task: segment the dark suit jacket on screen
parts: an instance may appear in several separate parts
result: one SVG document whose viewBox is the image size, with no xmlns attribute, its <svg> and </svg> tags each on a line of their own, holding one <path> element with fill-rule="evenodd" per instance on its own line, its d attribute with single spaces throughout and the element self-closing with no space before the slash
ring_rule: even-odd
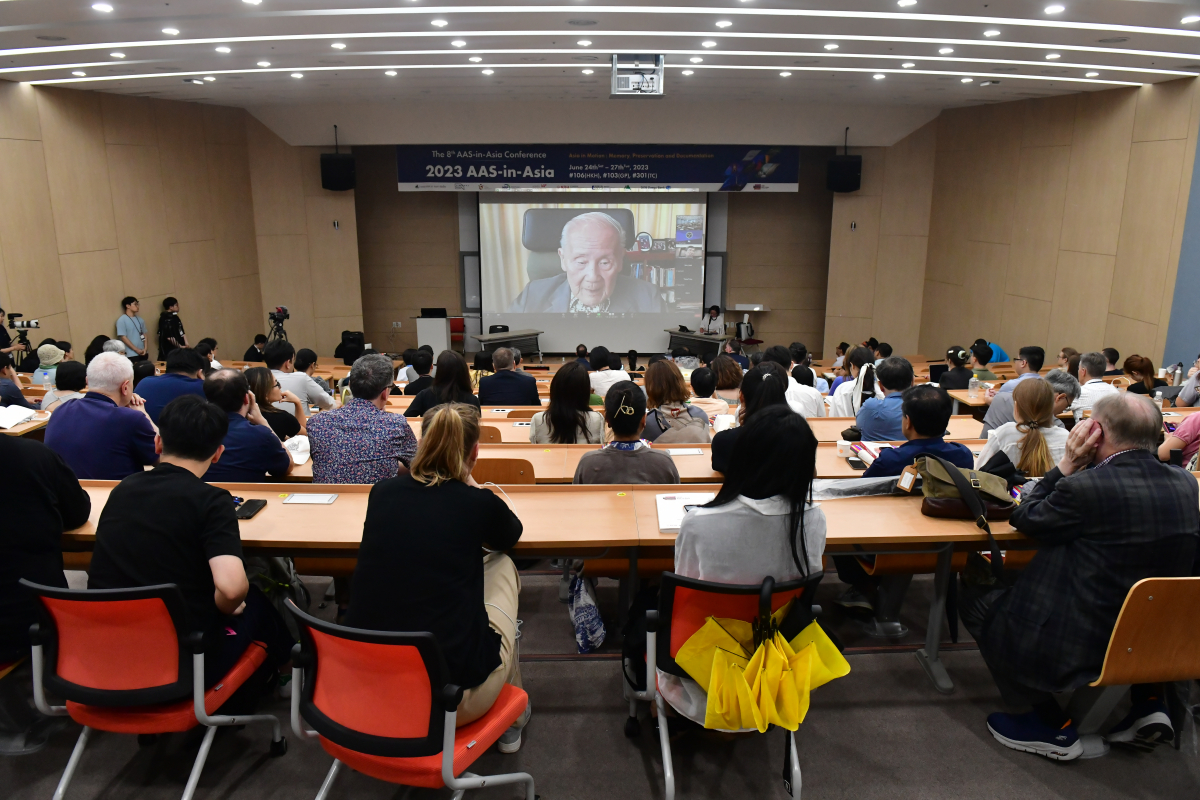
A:
<svg viewBox="0 0 1200 800">
<path fill-rule="evenodd" d="M 481 378 L 479 389 L 479 403 L 484 406 L 502 406 L 507 405 L 540 406 L 541 402 L 538 393 L 536 380 L 533 376 L 506 369 L 487 377 Z"/>
<path fill-rule="evenodd" d="M 566 273 L 552 277 L 531 281 L 508 309 L 508 313 L 564 313 L 569 310 L 571 295 Z M 617 275 L 608 311 L 615 313 L 644 312 L 659 313 L 665 310 L 656 287 L 647 282 L 623 275 Z"/>
<path fill-rule="evenodd" d="M 1143 578 L 1192 575 L 1200 528 L 1197 481 L 1191 474 L 1159 462 L 1151 452 L 1139 450 L 1119 454 L 1103 467 L 1090 468 L 1065 478 L 1056 467 L 1031 489 L 1010 519 L 1013 526 L 1038 542 L 1042 547 L 1008 592 L 994 603 L 980 643 L 989 658 L 1005 666 L 1016 681 L 1035 689 L 1051 692 L 1067 691 L 1098 678 L 1112 631 L 1129 589 Z"/>
</svg>

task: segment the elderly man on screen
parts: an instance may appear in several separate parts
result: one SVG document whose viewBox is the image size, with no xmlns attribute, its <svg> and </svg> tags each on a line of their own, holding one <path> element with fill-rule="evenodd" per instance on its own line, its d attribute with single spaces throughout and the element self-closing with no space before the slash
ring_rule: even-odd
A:
<svg viewBox="0 0 1200 800">
<path fill-rule="evenodd" d="M 573 217 L 564 225 L 558 252 L 563 275 L 531 281 L 508 309 L 509 313 L 553 313 L 576 312 L 591 313 L 660 312 L 664 310 L 657 288 L 650 283 L 623 275 L 626 234 L 622 226 L 612 217 L 600 211 L 592 211 Z"/>
</svg>

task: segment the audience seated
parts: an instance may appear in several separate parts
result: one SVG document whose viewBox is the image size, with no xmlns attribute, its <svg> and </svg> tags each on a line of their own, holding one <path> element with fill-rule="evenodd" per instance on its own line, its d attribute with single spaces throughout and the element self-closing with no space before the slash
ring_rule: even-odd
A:
<svg viewBox="0 0 1200 800">
<path fill-rule="evenodd" d="M 854 348 L 848 355 L 845 362 L 848 366 L 849 375 L 844 381 L 837 385 L 830 399 L 830 416 L 849 417 L 856 416 L 866 400 L 876 396 L 876 371 L 873 352 L 866 347 L 859 346 Z"/>
<path fill-rule="evenodd" d="M 638 355 L 636 350 L 631 349 L 627 353 L 626 358 L 628 367 L 627 370 L 630 374 L 640 371 L 644 371 L 644 367 L 638 367 Z"/>
<path fill-rule="evenodd" d="M 74 361 L 66 361 L 59 366 L 55 376 L 55 388 L 46 392 L 41 399 L 41 409 L 45 411 L 52 411 L 57 408 L 63 403 L 82 397 L 82 392 L 86 387 L 86 368 L 83 363 Z"/>
<path fill-rule="evenodd" d="M 134 380 L 133 387 L 136 394 L 139 386 L 147 379 L 156 375 L 156 366 L 154 362 L 144 361 L 134 361 Z"/>
<path fill-rule="evenodd" d="M 265 367 L 250 367 L 244 373 L 249 387 L 255 398 L 257 408 L 280 440 L 286 440 L 294 436 L 305 434 L 307 419 L 300 410 L 301 401 L 290 392 L 283 391 L 273 373 Z M 290 412 L 281 410 L 273 405 L 278 402 L 291 405 L 294 410 Z"/>
<path fill-rule="evenodd" d="M 1188 470 L 1197 471 L 1197 465 L 1193 463 L 1200 448 L 1200 413 L 1193 413 L 1187 415 L 1176 427 L 1174 431 L 1166 435 L 1164 440 L 1157 450 L 1161 461 L 1169 461 L 1173 450 L 1182 450 L 1182 463 Z"/>
<path fill-rule="evenodd" d="M 104 346 L 109 340 L 108 335 L 97 335 L 90 343 L 85 350 L 84 356 L 85 360 L 85 367 L 97 355 L 104 351 Z"/>
<path fill-rule="evenodd" d="M 844 369 L 845 356 L 847 355 L 850 349 L 850 345 L 846 342 L 840 342 L 835 348 L 834 358 L 831 367 L 835 372 Z"/>
<path fill-rule="evenodd" d="M 470 371 L 471 385 L 471 391 L 478 394 L 480 380 L 495 373 L 495 368 L 493 361 L 492 353 L 484 351 L 475 353 L 472 367 Z"/>
<path fill-rule="evenodd" d="M 1022 382 L 1012 394 L 1014 419 L 989 432 L 986 443 L 975 461 L 975 468 L 981 469 L 1002 452 L 1014 466 L 1028 477 L 1040 477 L 1062 458 L 1068 434 L 1055 415 L 1056 392 L 1048 380 L 1029 380 Z"/>
<path fill-rule="evenodd" d="M 990 355 L 989 362 L 1008 362 L 1010 359 L 1006 351 L 999 345 L 982 338 L 979 338 L 973 344 L 972 350 L 976 346 L 985 346 L 989 348 Z"/>
<path fill-rule="evenodd" d="M 36 410 L 37 407 L 23 396 L 19 379 L 10 354 L 6 353 L 0 353 L 0 407 L 17 406 Z"/>
<path fill-rule="evenodd" d="M 417 448 L 416 438 L 403 415 L 388 413 L 385 409 L 393 375 L 391 359 L 382 355 L 362 355 L 353 365 L 349 377 L 352 399 L 341 408 L 317 414 L 308 420 L 307 428 L 313 467 L 313 483 L 362 483 L 371 484 L 396 475 L 401 465 L 407 467 Z"/>
<path fill-rule="evenodd" d="M 1121 390 L 1102 380 L 1105 373 L 1105 356 L 1102 352 L 1092 351 L 1082 355 L 1079 362 L 1081 391 L 1079 397 L 1071 406 L 1076 422 L 1082 418 L 1083 412 L 1089 410 L 1103 396 L 1117 393 Z"/>
<path fill-rule="evenodd" d="M 551 380 L 549 404 L 546 410 L 532 416 L 529 441 L 536 444 L 600 444 L 604 437 L 604 417 L 590 408 L 590 384 L 586 367 L 577 360 L 561 367 Z"/>
<path fill-rule="evenodd" d="M 669 455 L 652 450 L 650 444 L 641 438 L 646 422 L 646 398 L 640 388 L 631 381 L 622 381 L 612 386 L 605 398 L 605 418 L 615 438 L 599 450 L 588 453 L 580 459 L 573 480 L 574 484 L 620 484 L 625 483 L 676 484 L 680 482 L 678 471 Z"/>
<path fill-rule="evenodd" d="M 1154 364 L 1149 358 L 1135 354 L 1126 358 L 1122 366 L 1123 374 L 1130 378 L 1132 382 L 1127 389 L 1128 392 L 1146 395 L 1153 397 L 1156 391 L 1169 385 L 1167 381 L 1156 377 Z"/>
<path fill-rule="evenodd" d="M 221 408 L 228 416 L 227 432 L 223 440 L 223 455 L 207 469 L 206 477 L 209 482 L 262 482 L 266 476 L 281 478 L 292 472 L 294 463 L 278 437 L 260 411 L 245 374 L 237 370 L 221 369 L 213 372 L 203 382 L 204 393 L 209 402 Z"/>
<path fill-rule="evenodd" d="M 1120 361 L 1120 352 L 1114 348 L 1108 347 L 1100 351 L 1104 357 L 1106 362 L 1105 367 L 1104 376 L 1118 376 L 1123 374 L 1123 371 L 1119 365 Z"/>
<path fill-rule="evenodd" d="M 421 417 L 431 408 L 444 403 L 460 403 L 470 405 L 478 411 L 481 405 L 481 400 L 471 393 L 469 372 L 465 360 L 461 354 L 452 350 L 444 350 L 438 355 L 436 375 L 432 380 L 430 386 L 418 392 L 404 412 L 405 417 Z M 485 386 L 492 378 L 485 378 L 482 382 Z M 521 376 L 533 383 L 534 379 L 528 376 Z"/>
<path fill-rule="evenodd" d="M 742 366 L 729 355 L 723 354 L 713 359 L 709 366 L 715 377 L 715 390 L 712 397 L 728 402 L 737 402 L 738 396 L 744 373 Z"/>
<path fill-rule="evenodd" d="M 992 349 L 985 343 L 980 345 L 978 342 L 970 347 L 971 353 L 971 358 L 970 365 L 975 378 L 986 381 L 993 381 L 999 378 L 987 368 L 993 357 Z"/>
<path fill-rule="evenodd" d="M 713 471 L 725 473 L 729 467 L 735 445 L 742 435 L 742 429 L 759 411 L 774 405 L 787 405 L 786 390 L 786 374 L 781 366 L 773 362 L 766 362 L 747 371 L 740 387 L 738 402 L 738 426 L 719 432 L 713 437 L 711 451 L 711 463 Z"/>
<path fill-rule="evenodd" d="M 724 345 L 722 354 L 729 357 L 743 370 L 749 369 L 750 365 L 750 360 L 741 351 L 740 346 L 735 345 L 733 340 L 727 340 Z"/>
<path fill-rule="evenodd" d="M 57 346 L 57 342 L 41 345 L 36 352 L 38 364 L 36 370 L 32 371 L 34 385 L 54 386 L 54 375 L 58 366 L 63 360 L 65 353 Z"/>
<path fill-rule="evenodd" d="M 422 350 L 414 351 L 411 367 L 416 378 L 409 381 L 403 391 L 405 396 L 414 396 L 433 385 L 433 379 L 429 374 L 433 364 L 433 355 Z"/>
<path fill-rule="evenodd" d="M 1050 385 L 1054 394 L 1053 423 L 1055 427 L 1065 427 L 1058 416 L 1066 411 L 1080 395 L 1081 387 L 1076 379 L 1062 370 L 1056 369 L 1051 371 L 1043 377 Z M 1015 422 L 1013 393 L 996 394 L 992 400 L 984 417 L 980 438 L 987 438 L 991 431 L 1011 422 Z"/>
<path fill-rule="evenodd" d="M 910 387 L 901 394 L 901 430 L 905 443 L 896 448 L 884 449 L 864 473 L 862 477 L 878 477 L 895 476 L 922 455 L 934 455 L 960 467 L 971 468 L 974 462 L 971 451 L 962 443 L 945 441 L 944 437 L 952 412 L 953 402 L 945 389 L 930 383 Z"/>
<path fill-rule="evenodd" d="M 52 338 L 44 339 L 25 356 L 17 368 L 18 372 L 32 375 L 37 372 L 41 365 L 39 353 L 42 347 L 50 346 L 56 348 L 56 340 Z"/>
<path fill-rule="evenodd" d="M 296 372 L 305 374 L 324 391 L 332 396 L 333 392 L 328 382 L 323 378 L 315 375 L 318 359 L 317 353 L 310 348 L 301 348 L 296 353 L 293 366 Z"/>
<path fill-rule="evenodd" d="M 499 347 L 492 353 L 492 360 L 496 374 L 480 379 L 479 400 L 480 405 L 495 406 L 517 405 L 522 406 L 540 406 L 541 402 L 539 397 L 536 379 L 531 375 L 516 371 L 516 357 L 513 349 L 506 347 Z"/>
<path fill-rule="evenodd" d="M 172 400 L 185 394 L 204 396 L 203 375 L 207 362 L 193 350 L 188 348 L 177 348 L 170 351 L 166 361 L 166 370 L 163 375 L 146 378 L 135 386 L 137 393 L 144 401 L 147 414 L 156 422 L 163 408 Z"/>
<path fill-rule="evenodd" d="M 1175 407 L 1195 407 L 1200 401 L 1200 355 L 1187 372 L 1187 378 L 1175 400 Z"/>
<path fill-rule="evenodd" d="M 370 494 L 347 620 L 348 626 L 379 631 L 427 631 L 433 634 L 445 658 L 449 682 L 466 689 L 458 709 L 457 723 L 460 727 L 480 718 L 492 707 L 505 683 L 522 686 L 517 650 L 518 595 L 522 586 L 516 567 L 505 552 L 519 541 L 523 528 L 521 522 L 498 493 L 479 487 L 470 474 L 479 456 L 479 418 L 475 407 L 452 403 L 432 408 L 423 419 L 423 437 L 411 463 L 410 473 L 378 483 Z M 499 739 L 502 752 L 515 752 L 521 745 L 521 729 L 529 719 L 529 710 Z"/>
<path fill-rule="evenodd" d="M 114 589 L 175 584 L 182 595 L 192 631 L 204 632 L 205 686 L 211 686 L 223 677 L 252 643 L 266 645 L 267 659 L 256 675 L 274 679 L 274 670 L 288 660 L 294 642 L 282 619 L 266 597 L 248 583 L 233 499 L 228 491 L 204 482 L 208 468 L 222 457 L 229 416 L 215 405 L 191 394 L 174 399 L 161 413 L 156 448 L 163 456 L 155 470 L 134 472 L 111 491 L 96 527 L 96 540 L 88 578 L 88 589 Z M 266 681 L 254 679 L 252 685 L 266 688 Z"/>
<path fill-rule="evenodd" d="M 155 449 L 156 426 L 146 412 L 143 402 L 132 390 L 133 363 L 121 353 L 103 353 L 92 359 L 87 368 L 87 392 L 83 397 L 59 407 L 52 415 L 45 429 L 45 444 L 59 454 L 81 479 L 119 480 L 142 471 L 144 466 L 156 463 L 159 458 Z"/>
<path fill-rule="evenodd" d="M 820 394 L 827 394 L 830 390 L 829 383 L 812 368 L 811 363 L 813 359 L 805 344 L 798 342 L 792 342 L 788 348 L 795 366 L 793 369 L 802 367 L 812 374 L 812 382 L 802 381 L 805 385 L 813 386 Z"/>
<path fill-rule="evenodd" d="M 260 363 L 264 361 L 263 352 L 266 346 L 267 338 L 264 334 L 256 334 L 254 338 L 253 343 L 246 351 L 242 360 L 248 362 Z"/>
<path fill-rule="evenodd" d="M 687 403 L 690 393 L 676 362 L 663 360 L 650 365 L 645 374 L 645 389 L 649 411 L 642 436 L 649 442 L 660 440 L 671 443 L 706 443 L 710 441 L 708 414 L 701 408 Z"/>
<path fill-rule="evenodd" d="M 972 369 L 967 366 L 971 356 L 971 354 L 960 346 L 956 345 L 949 348 L 946 352 L 945 362 L 948 368 L 938 380 L 938 384 L 947 391 L 954 390 L 964 390 L 969 388 L 969 382 L 973 375 Z"/>
<path fill-rule="evenodd" d="M 874 397 L 864 400 L 856 417 L 856 424 L 860 431 L 862 441 L 895 441 L 903 439 L 902 421 L 903 415 L 901 394 L 912 385 L 914 375 L 911 364 L 901 357 L 887 357 L 876 369 L 876 374 L 883 398 Z"/>
<path fill-rule="evenodd" d="M 629 374 L 622 369 L 613 370 L 610 365 L 610 352 L 604 346 L 597 346 L 590 352 L 590 367 L 592 371 L 589 376 L 592 393 L 602 398 L 606 397 L 608 389 L 616 383 L 629 380 Z"/>
<path fill-rule="evenodd" d="M 1029 379 L 1035 379 L 1039 377 L 1039 372 L 1044 362 L 1045 352 L 1043 348 L 1038 346 L 1025 346 L 1020 349 L 1018 358 L 1012 361 L 1012 366 L 1017 375 L 1016 379 L 1007 381 L 997 390 L 997 394 L 1011 393 L 1022 382 Z"/>
<path fill-rule="evenodd" d="M 333 398 L 327 393 L 307 374 L 296 371 L 294 364 L 296 350 L 288 341 L 275 341 L 268 345 L 264 352 L 264 360 L 267 368 L 271 370 L 283 390 L 288 391 L 301 401 L 301 410 L 307 417 L 310 405 L 315 405 L 322 410 L 332 409 L 334 402 Z M 294 404 L 281 402 L 275 405 L 282 411 L 294 412 Z"/>
<path fill-rule="evenodd" d="M 1190 475 L 1159 463 L 1154 456 L 1163 417 L 1144 397 L 1120 392 L 1095 399 L 1092 418 L 1078 423 L 1070 433 L 1062 459 L 1041 480 L 1028 488 L 1010 520 L 1012 526 L 1042 545 L 1011 587 L 962 584 L 958 604 L 964 624 L 977 642 L 1007 705 L 1033 711 L 990 714 L 987 725 L 995 738 L 1007 747 L 1063 760 L 1075 759 L 1084 753 L 1075 726 L 1053 695 L 1081 687 L 1098 678 L 1116 621 L 1130 588 L 1141 578 L 1192 575 L 1200 523 L 1197 481 Z M 1111 741 L 1130 741 L 1151 731 L 1169 742 L 1173 734 L 1161 686 L 1134 687 L 1132 711 L 1106 736 Z"/>
<path fill-rule="evenodd" d="M 693 371 L 690 377 L 690 382 L 693 395 L 690 404 L 701 409 L 709 416 L 710 420 L 717 415 L 729 414 L 729 406 L 728 402 L 714 395 L 716 388 L 716 376 L 712 369 L 707 367 L 702 367 Z"/>
<path fill-rule="evenodd" d="M 590 369 L 589 352 L 585 344 L 579 344 L 576 348 L 576 362 L 584 365 L 584 367 Z"/>
<path fill-rule="evenodd" d="M 1072 347 L 1064 347 L 1060 349 L 1057 359 L 1057 365 L 1059 369 L 1066 370 L 1068 369 L 1070 360 L 1072 356 L 1079 355 L 1079 351 Z"/>
<path fill-rule="evenodd" d="M 791 370 L 795 367 L 790 351 L 785 347 L 777 345 L 767 349 L 763 358 L 763 362 L 773 362 L 779 364 L 788 373 L 787 378 L 788 387 L 787 392 L 788 402 L 793 411 L 807 417 L 826 417 L 825 400 L 815 388 L 801 384 L 790 375 Z"/>
<path fill-rule="evenodd" d="M 891 357 L 893 350 L 889 343 L 881 342 L 874 347 L 874 353 L 876 357 L 875 365 L 877 366 L 883 362 L 886 358 Z"/>
<path fill-rule="evenodd" d="M 1076 353 L 1076 354 L 1069 357 L 1068 361 L 1067 372 L 1078 381 L 1080 378 L 1079 369 L 1081 354 Z"/>
</svg>

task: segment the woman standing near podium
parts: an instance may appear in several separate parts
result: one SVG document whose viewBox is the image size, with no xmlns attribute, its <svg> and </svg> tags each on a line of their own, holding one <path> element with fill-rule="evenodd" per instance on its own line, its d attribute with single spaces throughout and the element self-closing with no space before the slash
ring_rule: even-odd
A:
<svg viewBox="0 0 1200 800">
<path fill-rule="evenodd" d="M 724 335 L 725 331 L 725 325 L 723 316 L 718 305 L 713 305 L 708 310 L 699 327 L 699 333 L 709 334 Z"/>
</svg>

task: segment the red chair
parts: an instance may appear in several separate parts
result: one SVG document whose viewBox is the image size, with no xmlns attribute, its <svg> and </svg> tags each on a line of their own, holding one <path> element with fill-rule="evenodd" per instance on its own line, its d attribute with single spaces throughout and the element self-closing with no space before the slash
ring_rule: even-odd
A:
<svg viewBox="0 0 1200 800">
<path fill-rule="evenodd" d="M 449 683 L 442 653 L 432 633 L 381 632 L 353 629 L 326 622 L 305 614 L 289 601 L 288 606 L 301 631 L 301 643 L 293 651 L 292 730 L 300 738 L 319 738 L 320 744 L 335 759 L 316 797 L 325 800 L 342 765 L 387 782 L 410 786 L 454 789 L 453 800 L 460 800 L 466 790 L 504 784 L 525 783 L 527 800 L 535 800 L 534 780 L 527 772 L 480 776 L 464 771 L 522 715 L 529 701 L 525 691 L 506 684 L 492 708 L 483 717 L 456 729 L 456 714 L 464 689 Z M 305 720 L 316 730 L 304 729 Z"/>
<path fill-rule="evenodd" d="M 656 669 L 686 679 L 687 674 L 675 661 L 674 657 L 691 636 L 702 627 L 709 616 L 750 621 L 765 618 L 794 598 L 797 604 L 783 626 L 785 638 L 794 637 L 812 618 L 812 600 L 824 573 L 818 572 L 804 579 L 777 584 L 769 575 L 758 585 L 723 584 L 683 577 L 672 572 L 663 572 L 661 582 L 658 611 L 647 611 L 646 627 L 647 633 L 646 691 L 636 691 L 623 682 L 630 705 L 630 717 L 625 728 L 626 736 L 635 737 L 641 728 L 637 720 L 637 700 L 656 703 L 660 745 L 662 753 L 666 800 L 675 800 L 675 783 L 666 709 L 668 704 L 657 688 Z M 801 774 L 794 735 L 787 730 L 784 772 L 786 790 L 795 797 L 800 796 Z"/>
<path fill-rule="evenodd" d="M 455 348 L 455 343 L 462 345 L 465 339 L 465 317 L 457 316 L 459 317 L 449 317 L 451 348 L 453 349 L 462 350 L 462 347 Z"/>
<path fill-rule="evenodd" d="M 35 704 L 42 713 L 54 716 L 67 715 L 84 726 L 54 795 L 54 800 L 63 798 L 93 730 L 143 735 L 188 731 L 200 724 L 208 727 L 186 785 L 182 800 L 191 800 L 218 727 L 268 721 L 274 730 L 270 756 L 282 756 L 287 750 L 278 719 L 270 715 L 213 716 L 214 712 L 240 688 L 266 660 L 265 646 L 251 646 L 228 673 L 210 689 L 205 690 L 203 633 L 187 633 L 185 604 L 177 586 L 170 584 L 131 589 L 97 590 L 74 590 L 39 585 L 21 580 L 40 600 L 42 622 L 31 628 Z M 66 700 L 66 706 L 50 706 L 45 697 L 47 689 Z"/>
</svg>

